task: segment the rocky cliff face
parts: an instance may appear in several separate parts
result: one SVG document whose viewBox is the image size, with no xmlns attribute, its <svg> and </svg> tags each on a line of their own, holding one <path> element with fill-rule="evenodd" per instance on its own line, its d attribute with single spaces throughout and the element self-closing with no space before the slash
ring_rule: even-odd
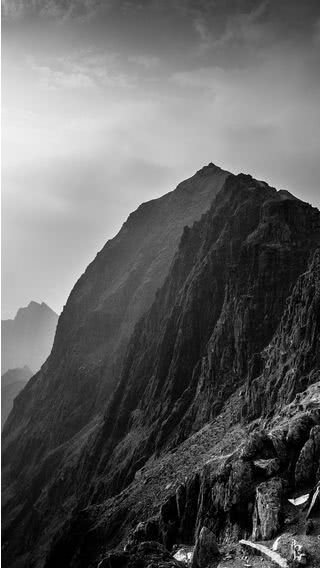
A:
<svg viewBox="0 0 320 568">
<path fill-rule="evenodd" d="M 112 490 L 121 488 L 131 480 L 137 467 L 152 453 L 179 443 L 217 415 L 225 401 L 245 380 L 249 371 L 257 365 L 256 357 L 270 342 L 279 324 L 290 290 L 301 273 L 306 269 L 310 255 L 319 241 L 319 212 L 308 205 L 285 195 L 247 176 L 228 177 L 222 192 L 217 197 L 210 211 L 201 221 L 183 235 L 178 253 L 169 275 L 150 311 L 137 327 L 130 343 L 121 380 L 107 413 L 103 438 L 108 440 L 108 453 L 113 449 L 116 466 L 112 465 L 112 474 L 118 469 L 111 483 Z M 134 439 L 127 454 L 123 452 L 123 438 Z M 108 455 L 106 473 L 112 460 Z M 283 398 L 288 403 L 289 391 Z"/>
<path fill-rule="evenodd" d="M 127 332 L 127 309 L 121 308 L 121 324 L 115 323 L 115 340 L 109 339 L 109 320 L 102 317 L 125 296 L 113 293 L 114 272 L 109 278 L 108 261 L 117 262 L 112 243 L 100 254 L 73 291 L 59 325 L 57 339 L 47 367 L 18 400 L 5 432 L 3 461 L 7 486 L 4 504 L 6 519 L 4 538 L 8 565 L 94 567 L 110 548 L 127 543 L 127 555 L 142 540 L 156 540 L 170 549 L 175 542 L 193 543 L 204 525 L 222 541 L 251 534 L 260 539 L 270 535 L 270 525 L 281 526 L 282 514 L 279 507 L 272 522 L 266 514 L 266 503 L 280 503 L 285 491 L 299 484 L 314 483 L 319 473 L 313 462 L 318 449 L 319 406 L 318 376 L 319 276 L 320 213 L 309 205 L 242 174 L 228 177 L 221 174 L 224 184 L 207 213 L 190 228 L 184 229 L 174 260 L 148 311 L 138 322 L 130 339 L 118 384 L 103 416 L 76 433 L 88 420 L 97 404 L 88 391 L 89 378 L 95 380 L 95 361 L 104 369 L 103 346 L 113 345 L 115 354 Z M 124 235 L 113 243 L 115 248 L 123 246 L 124 258 L 118 278 L 129 285 L 133 240 L 129 220 Z M 34 426 L 18 432 L 14 423 L 19 412 L 45 426 L 46 445 Z M 62 400 L 54 414 L 47 409 L 58 396 Z M 71 373 L 74 361 L 86 365 L 84 372 L 80 365 L 77 376 Z M 73 414 L 81 408 L 85 416 L 72 423 Z M 129 558 L 117 558 L 125 567 Z M 131 292 L 142 286 L 140 279 Z M 301 481 L 306 468 L 308 480 Z M 209 169 L 197 175 L 209 176 Z M 142 233 L 149 234 L 148 222 Z M 135 529 L 140 520 L 146 524 Z"/>
<path fill-rule="evenodd" d="M 248 402 L 244 410 L 248 412 L 249 417 L 255 417 L 273 412 L 275 407 L 279 410 L 284 403 L 295 401 L 299 402 L 300 393 L 304 391 L 309 385 L 319 381 L 320 376 L 320 255 L 319 249 L 311 258 L 310 264 L 305 272 L 299 277 L 292 294 L 288 299 L 284 313 L 276 333 L 267 348 L 257 355 L 254 362 L 256 369 L 264 369 L 258 378 L 255 371 L 249 376 L 246 391 L 246 395 Z"/>
</svg>

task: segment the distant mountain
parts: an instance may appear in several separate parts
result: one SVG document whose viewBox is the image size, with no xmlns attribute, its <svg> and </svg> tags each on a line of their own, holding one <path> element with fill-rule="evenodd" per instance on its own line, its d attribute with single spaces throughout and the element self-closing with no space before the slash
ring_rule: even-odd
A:
<svg viewBox="0 0 320 568">
<path fill-rule="evenodd" d="M 23 368 L 17 368 L 8 370 L 1 378 L 1 426 L 2 428 L 12 408 L 14 399 L 22 389 L 33 374 L 29 367 L 25 365 Z"/>
<path fill-rule="evenodd" d="M 58 316 L 51 308 L 44 303 L 38 303 L 32 300 L 27 307 L 19 309 L 14 319 L 2 320 L 1 325 L 2 338 L 1 347 L 1 374 L 5 373 L 9 369 L 14 369 L 21 368 L 27 365 L 33 373 L 37 372 L 50 353 L 55 333 Z"/>
</svg>

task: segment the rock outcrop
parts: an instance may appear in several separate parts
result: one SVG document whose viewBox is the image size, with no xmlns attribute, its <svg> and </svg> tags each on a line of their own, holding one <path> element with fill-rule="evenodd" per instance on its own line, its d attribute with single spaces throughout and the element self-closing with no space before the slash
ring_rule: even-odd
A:
<svg viewBox="0 0 320 568">
<path fill-rule="evenodd" d="M 246 395 L 248 407 L 248 416 L 251 418 L 274 411 L 275 407 L 279 408 L 283 404 L 289 402 L 299 405 L 299 398 L 306 387 L 320 379 L 320 257 L 320 250 L 316 250 L 311 259 L 309 266 L 299 277 L 289 298 L 277 332 L 267 348 L 260 354 L 257 372 L 249 377 Z M 309 401 L 309 407 L 319 411 L 318 400 Z"/>
<path fill-rule="evenodd" d="M 281 478 L 274 477 L 270 480 L 262 483 L 256 488 L 255 508 L 253 518 L 253 540 L 270 540 L 278 534 L 279 534 L 283 520 L 283 514 L 282 503 L 284 491 L 284 484 Z"/>
<path fill-rule="evenodd" d="M 220 553 L 214 534 L 210 530 L 205 527 L 202 527 L 199 535 L 195 544 L 193 555 L 192 564 L 192 568 L 205 568 L 216 567 L 219 562 Z"/>
<path fill-rule="evenodd" d="M 314 485 L 320 476 L 320 424 L 312 428 L 310 432 L 309 438 L 301 450 L 295 469 L 295 482 L 297 487 L 302 486 Z"/>
</svg>

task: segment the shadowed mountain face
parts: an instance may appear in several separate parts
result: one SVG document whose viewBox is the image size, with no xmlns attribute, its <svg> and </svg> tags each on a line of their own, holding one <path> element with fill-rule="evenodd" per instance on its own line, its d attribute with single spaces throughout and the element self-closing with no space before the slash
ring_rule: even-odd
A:
<svg viewBox="0 0 320 568">
<path fill-rule="evenodd" d="M 320 412 L 301 416 L 301 399 L 320 401 L 315 385 L 319 379 L 319 271 L 320 215 L 317 209 L 246 175 L 232 176 L 210 166 L 159 200 L 142 205 L 128 220 L 116 238 L 108 243 L 76 285 L 60 318 L 54 347 L 49 360 L 18 397 L 3 433 L 4 489 L 3 503 L 5 556 L 8 566 L 94 568 L 110 548 L 127 543 L 130 530 L 141 521 L 150 522 L 140 540 L 157 540 L 169 548 L 176 542 L 193 543 L 204 523 L 221 539 L 240 538 L 253 530 L 252 508 L 255 502 L 255 488 L 269 473 L 256 472 L 253 460 L 257 456 L 275 459 L 286 486 L 294 489 L 299 477 L 293 472 L 308 454 L 301 451 L 312 429 L 320 424 Z M 207 212 L 188 229 L 198 196 L 193 190 L 195 185 L 206 198 Z M 259 450 L 243 445 L 255 426 L 249 422 L 258 417 L 266 431 L 255 443 Z M 296 419 L 304 424 L 296 436 L 293 452 L 287 425 Z M 279 445 L 270 442 L 269 434 L 276 426 L 281 429 L 281 461 L 277 454 Z M 104 404 L 113 385 L 111 368 L 119 379 L 109 403 Z M 181 237 L 171 236 L 178 217 Z M 316 473 L 311 466 L 308 483 L 315 483 Z M 209 208 L 209 187 L 217 195 Z M 189 224 L 181 211 L 189 205 Z M 88 422 L 101 408 L 105 414 Z M 117 560 L 127 567 L 128 556 Z"/>
<path fill-rule="evenodd" d="M 2 375 L 1 380 L 1 426 L 2 428 L 13 406 L 14 399 L 18 394 L 24 387 L 29 379 L 31 378 L 32 374 L 31 370 L 26 366 L 22 368 L 11 369 Z"/>
<path fill-rule="evenodd" d="M 32 301 L 27 307 L 19 309 L 13 320 L 2 320 L 1 325 L 2 340 L 1 345 L 1 364 L 2 374 L 8 370 L 23 367 L 27 365 L 33 373 L 37 372 L 50 353 L 52 347 L 58 319 L 58 315 L 44 303 L 39 303 Z"/>
<path fill-rule="evenodd" d="M 147 316 L 140 321 L 130 342 L 121 379 L 107 412 L 101 443 L 107 450 L 104 458 L 100 449 L 99 467 L 104 473 L 104 482 L 110 475 L 110 485 L 106 483 L 107 493 L 121 490 L 132 480 L 135 472 L 151 454 L 176 445 L 217 416 L 225 402 L 245 380 L 257 357 L 269 344 L 280 322 L 289 294 L 299 275 L 306 270 L 311 253 L 320 242 L 319 211 L 245 175 L 229 177 L 207 215 L 191 229 L 184 232 L 176 258 L 169 275 Z M 287 401 L 309 382 L 297 380 L 295 384 L 284 386 L 280 402 Z M 123 440 L 129 437 L 130 441 L 127 451 L 123 453 Z M 315 360 L 310 368 L 317 367 Z"/>
</svg>

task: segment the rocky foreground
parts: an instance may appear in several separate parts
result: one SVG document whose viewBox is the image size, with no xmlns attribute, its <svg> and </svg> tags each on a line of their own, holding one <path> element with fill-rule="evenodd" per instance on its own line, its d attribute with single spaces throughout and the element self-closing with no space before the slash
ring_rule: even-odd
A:
<svg viewBox="0 0 320 568">
<path fill-rule="evenodd" d="M 4 431 L 3 556 L 7 566 L 99 568 L 174 566 L 192 563 L 193 568 L 267 566 L 276 561 L 280 567 L 300 564 L 319 567 L 320 391 L 320 211 L 247 175 L 228 175 L 211 164 L 180 189 L 194 191 L 200 179 L 207 196 L 212 182 L 214 187 L 211 206 L 191 227 L 181 228 L 182 236 L 157 292 L 154 255 L 148 261 L 142 248 L 143 270 L 131 266 L 131 255 L 119 256 L 120 268 L 111 253 L 120 243 L 109 244 L 74 288 L 59 324 L 53 351 L 47 363 L 17 399 Z M 140 304 L 136 326 L 126 324 L 135 307 L 129 302 L 147 291 L 148 275 L 152 275 L 153 299 Z M 142 242 L 151 229 L 157 235 L 155 216 L 148 224 L 146 214 L 141 235 L 136 216 L 134 228 Z M 133 242 L 130 222 L 119 240 L 123 251 Z M 135 295 L 123 293 L 134 282 Z M 125 355 L 121 345 L 130 329 Z M 115 277 L 108 272 L 109 262 L 114 267 Z"/>
</svg>

